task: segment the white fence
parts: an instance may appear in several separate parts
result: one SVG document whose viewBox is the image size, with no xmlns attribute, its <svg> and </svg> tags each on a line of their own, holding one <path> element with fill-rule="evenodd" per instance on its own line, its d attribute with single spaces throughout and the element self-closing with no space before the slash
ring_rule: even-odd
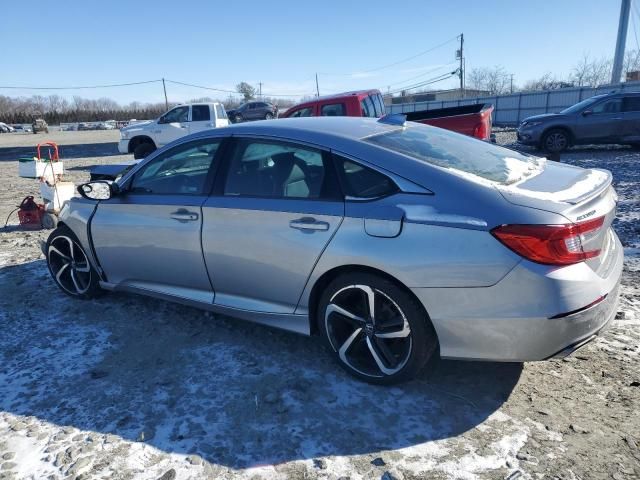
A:
<svg viewBox="0 0 640 480">
<path fill-rule="evenodd" d="M 640 91 L 640 82 L 627 82 L 622 84 L 601 86 L 596 88 L 588 87 L 576 87 L 536 92 L 522 92 L 505 95 L 478 97 L 453 100 L 421 102 L 387 105 L 387 113 L 400 113 L 424 110 L 428 110 L 480 103 L 489 103 L 494 105 L 493 118 L 493 124 L 499 126 L 515 126 L 529 116 L 559 111 L 594 95 L 608 93 L 614 90 Z"/>
</svg>

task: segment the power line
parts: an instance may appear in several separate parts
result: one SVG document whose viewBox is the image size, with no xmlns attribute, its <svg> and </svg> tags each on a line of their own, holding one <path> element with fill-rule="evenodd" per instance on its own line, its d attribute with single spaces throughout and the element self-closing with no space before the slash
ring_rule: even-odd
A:
<svg viewBox="0 0 640 480">
<path fill-rule="evenodd" d="M 411 81 L 417 79 L 415 78 L 420 78 L 436 71 L 441 70 L 450 66 L 457 63 L 456 61 L 455 61 L 448 64 L 439 66 L 439 67 L 432 69 L 431 69 L 416 76 L 405 79 L 405 80 L 389 84 L 388 87 L 410 82 Z"/>
<path fill-rule="evenodd" d="M 34 90 L 63 90 L 90 89 L 107 88 L 129 86 L 162 82 L 161 78 L 156 80 L 151 80 L 138 82 L 134 82 L 115 84 L 98 85 L 84 86 L 60 87 L 44 87 L 40 86 L 36 87 L 26 86 L 0 86 L 0 89 L 11 89 Z"/>
<path fill-rule="evenodd" d="M 456 70 L 433 78 L 429 80 L 395 90 L 387 93 L 392 94 L 425 86 L 445 80 L 446 80 L 458 74 L 458 70 Z"/>
<path fill-rule="evenodd" d="M 198 85 L 167 79 L 166 78 L 166 82 L 196 88 L 213 91 L 223 92 L 225 93 L 229 93 L 240 94 L 236 91 L 234 90 L 218 89 L 220 88 L 209 87 Z"/>
<path fill-rule="evenodd" d="M 319 74 L 330 76 L 351 76 L 355 74 L 364 73 L 369 73 L 374 72 L 388 68 L 414 59 L 431 52 L 448 44 L 456 40 L 460 36 L 456 35 L 456 36 L 448 40 L 416 54 L 398 61 L 375 68 L 361 71 L 344 74 L 321 73 Z"/>
</svg>

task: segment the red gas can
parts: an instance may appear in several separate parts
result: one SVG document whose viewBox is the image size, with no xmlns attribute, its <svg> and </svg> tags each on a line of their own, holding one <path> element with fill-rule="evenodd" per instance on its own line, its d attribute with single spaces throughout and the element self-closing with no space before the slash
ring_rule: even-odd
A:
<svg viewBox="0 0 640 480">
<path fill-rule="evenodd" d="M 19 207 L 18 214 L 20 225 L 26 228 L 38 229 L 42 227 L 42 217 L 44 213 L 44 205 L 38 204 L 34 201 L 34 196 L 28 196 L 24 198 Z"/>
</svg>

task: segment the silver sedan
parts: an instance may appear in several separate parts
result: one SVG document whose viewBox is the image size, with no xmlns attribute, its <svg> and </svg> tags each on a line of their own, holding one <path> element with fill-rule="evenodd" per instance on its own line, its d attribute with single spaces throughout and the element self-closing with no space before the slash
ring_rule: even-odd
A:
<svg viewBox="0 0 640 480">
<path fill-rule="evenodd" d="M 609 171 L 577 168 L 538 158 L 429 126 L 403 122 L 402 116 L 380 118 L 302 118 L 244 124 L 189 135 L 151 154 L 115 182 L 97 181 L 77 187 L 81 195 L 63 206 L 58 227 L 49 237 L 45 249 L 49 270 L 61 290 L 76 298 L 91 298 L 105 290 L 133 292 L 179 302 L 308 335 L 320 334 L 341 366 L 363 380 L 385 384 L 413 378 L 432 357 L 502 361 L 540 360 L 569 353 L 599 334 L 615 314 L 623 259 L 622 246 L 611 227 L 617 200 Z"/>
</svg>

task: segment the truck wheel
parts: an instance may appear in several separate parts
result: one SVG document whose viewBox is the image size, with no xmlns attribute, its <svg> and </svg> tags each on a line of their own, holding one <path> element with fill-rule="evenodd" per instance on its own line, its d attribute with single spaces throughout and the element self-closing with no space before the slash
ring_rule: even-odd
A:
<svg viewBox="0 0 640 480">
<path fill-rule="evenodd" d="M 563 129 L 552 129 L 547 132 L 544 135 L 541 142 L 541 147 L 544 151 L 552 153 L 558 153 L 562 152 L 568 148 L 570 144 L 570 139 L 569 135 L 567 131 Z"/>
<path fill-rule="evenodd" d="M 154 151 L 157 149 L 151 144 L 149 143 L 143 143 L 139 145 L 134 149 L 134 159 L 137 159 L 136 160 L 145 158 Z"/>
</svg>

